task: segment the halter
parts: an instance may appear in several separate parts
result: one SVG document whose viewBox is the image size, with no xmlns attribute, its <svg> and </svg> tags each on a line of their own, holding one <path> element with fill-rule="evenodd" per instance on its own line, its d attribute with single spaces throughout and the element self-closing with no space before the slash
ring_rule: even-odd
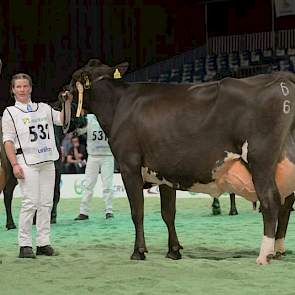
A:
<svg viewBox="0 0 295 295">
<path fill-rule="evenodd" d="M 78 105 L 76 115 L 76 117 L 80 117 L 82 109 L 84 89 L 87 90 L 91 88 L 91 83 L 92 85 L 95 81 L 99 81 L 106 77 L 105 75 L 100 76 L 92 81 L 92 84 L 89 79 L 88 74 L 84 73 L 81 74 L 81 80 L 84 82 L 85 80 L 85 83 L 82 84 L 81 82 L 77 81 L 76 83 L 76 87 L 78 91 Z M 116 68 L 115 73 L 114 71 L 113 77 L 114 79 L 118 79 L 122 78 L 119 69 Z"/>
</svg>

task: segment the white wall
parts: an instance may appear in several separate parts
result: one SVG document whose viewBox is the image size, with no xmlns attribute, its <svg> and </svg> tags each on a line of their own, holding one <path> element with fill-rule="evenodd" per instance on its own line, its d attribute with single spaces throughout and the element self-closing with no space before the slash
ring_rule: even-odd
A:
<svg viewBox="0 0 295 295">
<path fill-rule="evenodd" d="M 63 174 L 61 182 L 61 198 L 77 198 L 81 197 L 83 192 L 85 183 L 85 179 L 84 174 Z M 115 197 L 127 197 L 125 189 L 122 181 L 121 174 L 115 174 L 114 179 L 114 183 Z M 189 192 L 177 191 L 177 197 L 193 197 L 197 196 L 200 197 L 209 197 L 205 194 L 197 194 Z M 155 196 L 159 197 L 158 187 L 154 187 L 149 190 L 144 190 L 144 195 L 151 197 Z M 101 179 L 99 175 L 94 192 L 94 197 L 101 197 Z M 20 193 L 19 186 L 17 186 L 14 192 L 14 197 L 20 197 Z M 3 194 L 0 195 L 3 197 Z"/>
</svg>

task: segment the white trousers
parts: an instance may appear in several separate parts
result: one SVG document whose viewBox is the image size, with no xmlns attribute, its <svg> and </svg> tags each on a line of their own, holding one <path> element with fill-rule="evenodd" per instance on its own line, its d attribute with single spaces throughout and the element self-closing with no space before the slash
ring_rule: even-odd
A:
<svg viewBox="0 0 295 295">
<path fill-rule="evenodd" d="M 36 245 L 41 246 L 50 245 L 50 217 L 53 201 L 55 177 L 55 171 L 54 162 L 49 162 L 28 166 L 24 162 L 22 155 L 17 155 L 18 161 L 22 168 L 24 173 L 24 179 L 18 179 L 22 196 L 22 200 L 19 218 L 18 240 L 20 247 L 24 246 L 28 246 L 32 247 L 32 224 L 34 215 L 37 209 L 36 224 Z"/>
<path fill-rule="evenodd" d="M 102 191 L 102 196 L 104 200 L 105 204 L 105 213 L 112 213 L 112 206 L 113 192 L 114 194 L 113 187 L 114 161 L 113 155 L 99 156 L 88 155 L 87 163 L 85 171 L 85 191 L 84 191 L 80 206 L 80 214 L 89 215 L 90 207 L 90 203 L 93 196 L 93 191 L 98 178 L 99 171 L 101 171 Z"/>
</svg>

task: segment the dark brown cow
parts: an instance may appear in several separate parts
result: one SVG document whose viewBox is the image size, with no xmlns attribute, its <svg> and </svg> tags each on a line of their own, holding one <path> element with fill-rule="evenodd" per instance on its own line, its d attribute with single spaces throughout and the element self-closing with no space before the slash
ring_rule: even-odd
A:
<svg viewBox="0 0 295 295">
<path fill-rule="evenodd" d="M 145 259 L 146 248 L 143 224 L 144 209 L 143 188 L 145 182 L 159 185 L 161 198 L 161 212 L 168 229 L 169 235 L 167 256 L 173 259 L 181 258 L 179 243 L 174 225 L 176 190 L 185 190 L 208 193 L 216 197 L 225 192 L 235 193 L 243 196 L 250 201 L 260 200 L 263 215 L 264 231 L 260 253 L 257 259 L 257 264 L 267 264 L 272 256 L 279 256 L 285 252 L 284 242 L 291 206 L 294 202 L 295 176 L 295 77 L 292 73 L 282 72 L 242 79 L 227 78 L 223 80 L 199 85 L 192 84 L 176 85 L 157 83 L 126 83 L 122 79 L 114 80 L 113 75 L 117 68 L 122 75 L 127 69 L 126 62 L 113 68 L 103 64 L 98 60 L 90 60 L 85 66 L 74 72 L 71 83 L 74 95 L 77 95 L 76 82 L 80 82 L 84 87 L 84 107 L 95 114 L 109 139 L 110 146 L 119 165 L 129 201 L 136 234 L 132 259 Z"/>
</svg>

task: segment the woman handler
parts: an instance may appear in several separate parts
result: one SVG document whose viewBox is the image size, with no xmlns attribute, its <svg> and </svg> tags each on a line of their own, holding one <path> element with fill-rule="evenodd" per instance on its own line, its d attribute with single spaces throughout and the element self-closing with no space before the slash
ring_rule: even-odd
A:
<svg viewBox="0 0 295 295">
<path fill-rule="evenodd" d="M 31 76 L 21 73 L 13 76 L 11 82 L 11 92 L 15 98 L 15 105 L 6 108 L 3 114 L 2 122 L 3 138 L 4 147 L 8 158 L 13 168 L 13 172 L 19 183 L 22 196 L 22 201 L 19 218 L 19 223 L 18 240 L 20 248 L 19 258 L 34 258 L 36 257 L 32 248 L 32 223 L 35 212 L 37 211 L 36 236 L 37 255 L 42 255 L 53 256 L 54 250 L 50 244 L 50 213 L 52 208 L 55 176 L 55 172 L 54 161 L 58 159 L 59 155 L 56 147 L 54 133 L 53 124 L 58 125 L 63 125 L 65 112 L 66 121 L 70 119 L 70 107 L 73 96 L 69 96 L 65 103 L 65 111 L 58 112 L 51 108 L 48 104 L 42 103 L 35 103 L 31 101 L 32 85 Z"/>
</svg>

